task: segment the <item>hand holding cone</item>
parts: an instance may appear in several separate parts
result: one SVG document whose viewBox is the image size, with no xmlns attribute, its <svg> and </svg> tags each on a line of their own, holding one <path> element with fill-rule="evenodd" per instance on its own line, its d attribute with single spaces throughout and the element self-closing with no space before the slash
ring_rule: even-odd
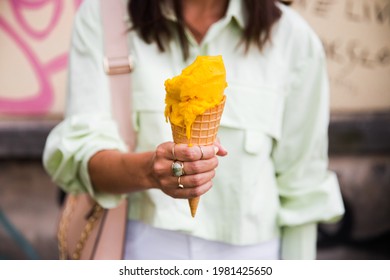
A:
<svg viewBox="0 0 390 280">
<path fill-rule="evenodd" d="M 224 107 L 226 98 L 224 98 L 222 102 L 213 108 L 210 109 L 201 115 L 197 116 L 192 126 L 191 131 L 191 137 L 188 139 L 186 135 L 186 127 L 180 126 L 175 125 L 171 123 L 173 139 L 176 144 L 187 144 L 190 146 L 194 145 L 203 146 L 212 145 L 216 140 L 221 117 L 223 112 Z M 195 217 L 200 197 L 188 199 L 192 217 Z"/>
<path fill-rule="evenodd" d="M 183 70 L 181 74 L 165 81 L 166 96 L 165 101 L 166 104 L 165 113 L 166 118 L 171 124 L 173 139 L 176 144 L 183 144 L 204 146 L 211 145 L 216 141 L 217 134 L 226 99 L 224 92 L 227 85 L 226 80 L 226 74 L 222 56 L 198 56 L 194 62 Z M 189 199 L 192 218 L 195 216 L 200 197 Z"/>
</svg>

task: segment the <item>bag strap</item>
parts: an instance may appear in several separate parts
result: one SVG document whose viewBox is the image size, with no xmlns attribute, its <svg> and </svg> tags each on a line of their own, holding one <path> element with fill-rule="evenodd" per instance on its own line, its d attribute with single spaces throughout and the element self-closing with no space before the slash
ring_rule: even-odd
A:
<svg viewBox="0 0 390 280">
<path fill-rule="evenodd" d="M 108 76 L 111 95 L 112 109 L 113 118 L 117 121 L 120 134 L 122 138 L 128 146 L 131 152 L 135 147 L 135 133 L 132 121 L 132 90 L 130 73 L 132 72 L 133 67 L 127 41 L 128 28 L 125 21 L 125 14 L 126 8 L 123 0 L 100 0 L 100 4 L 103 27 L 103 36 L 104 50 L 105 54 L 103 64 L 105 72 Z M 108 259 L 122 259 L 124 255 L 124 246 L 126 235 L 128 207 L 128 201 L 126 198 L 119 206 L 106 212 L 106 216 L 101 223 L 101 228 L 98 233 L 99 235 L 97 239 L 101 239 L 100 246 L 94 249 L 93 259 L 107 259 L 109 253 L 112 255 Z M 121 234 L 114 243 L 108 231 L 106 230 L 112 228 L 116 228 Z"/>
<path fill-rule="evenodd" d="M 126 24 L 125 18 L 126 14 L 125 0 L 101 0 L 100 3 L 103 26 L 104 51 L 105 53 L 103 64 L 105 71 L 109 78 L 112 104 L 112 113 L 119 126 L 119 131 L 123 139 L 129 147 L 131 151 L 135 148 L 135 134 L 132 120 L 131 91 L 131 81 L 129 73 L 133 70 L 132 60 L 129 54 L 129 50 L 127 42 L 127 36 L 129 27 Z"/>
</svg>

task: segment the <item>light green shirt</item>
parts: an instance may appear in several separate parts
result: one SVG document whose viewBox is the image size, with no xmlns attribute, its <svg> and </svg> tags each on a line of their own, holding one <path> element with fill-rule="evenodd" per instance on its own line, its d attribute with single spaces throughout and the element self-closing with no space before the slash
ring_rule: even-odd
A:
<svg viewBox="0 0 390 280">
<path fill-rule="evenodd" d="M 231 0 L 226 16 L 211 26 L 201 44 L 197 44 L 191 34 L 187 34 L 190 44 L 190 56 L 187 61 L 183 61 L 178 38 L 174 38 L 163 53 L 159 52 L 156 44 L 147 44 L 133 31 L 128 36 L 135 67 L 132 77 L 133 85 L 133 121 L 137 131 L 137 152 L 154 150 L 161 142 L 172 141 L 170 126 L 164 119 L 165 98 L 164 81 L 178 74 L 199 55 L 222 55 L 227 73 L 226 105 L 218 135 L 222 144 L 229 152 L 228 156 L 220 159 L 212 189 L 201 197 L 196 218 L 191 218 L 187 200 L 173 199 L 157 189 L 130 194 L 129 218 L 142 221 L 156 227 L 185 232 L 203 238 L 240 245 L 257 244 L 282 235 L 283 258 L 315 258 L 316 223 L 335 220 L 343 214 L 343 206 L 336 175 L 327 170 L 327 132 L 329 117 L 329 92 L 324 53 L 320 41 L 308 25 L 291 9 L 281 5 L 282 17 L 273 28 L 272 41 L 261 53 L 257 47 L 251 47 L 246 54 L 244 44 L 240 44 L 242 30 L 245 20 L 242 1 Z M 111 117 L 108 81 L 102 67 L 103 55 L 101 26 L 98 1 L 85 0 L 76 16 L 70 56 L 69 93 L 66 117 L 48 136 L 44 154 L 44 166 L 55 182 L 68 192 L 89 192 L 105 207 L 115 207 L 121 196 L 95 193 L 87 171 L 88 159 L 98 151 L 105 149 L 118 149 L 125 152 L 127 148 L 120 138 L 116 124 Z M 165 7 L 165 16 L 175 21 L 169 7 Z"/>
</svg>

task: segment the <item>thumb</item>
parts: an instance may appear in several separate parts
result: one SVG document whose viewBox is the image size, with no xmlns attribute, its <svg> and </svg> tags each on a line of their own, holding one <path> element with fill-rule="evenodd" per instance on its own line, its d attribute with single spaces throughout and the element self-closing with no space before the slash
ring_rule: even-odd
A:
<svg viewBox="0 0 390 280">
<path fill-rule="evenodd" d="M 216 155 L 221 156 L 226 156 L 228 153 L 226 149 L 222 146 L 219 139 L 218 138 L 216 142 L 214 142 L 214 146 L 218 149 L 216 153 Z"/>
</svg>

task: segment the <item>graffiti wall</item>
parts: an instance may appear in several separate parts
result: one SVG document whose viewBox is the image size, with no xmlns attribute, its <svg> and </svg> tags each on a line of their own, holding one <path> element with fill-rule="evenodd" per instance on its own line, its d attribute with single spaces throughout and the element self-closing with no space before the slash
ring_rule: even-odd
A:
<svg viewBox="0 0 390 280">
<path fill-rule="evenodd" d="M 390 111 L 390 0 L 295 0 L 293 7 L 306 18 L 320 36 L 327 54 L 329 72 L 331 84 L 331 106 L 333 111 L 353 112 L 380 111 Z"/>
<path fill-rule="evenodd" d="M 31 115 L 59 117 L 63 114 L 66 86 L 66 77 L 67 55 L 73 16 L 82 0 L 0 0 L 0 115 L 4 116 Z M 328 64 L 331 83 L 331 105 L 333 111 L 354 112 L 377 111 L 390 110 L 390 0 L 295 0 L 293 7 L 306 18 L 320 36 L 324 44 L 328 57 Z"/>
<path fill-rule="evenodd" d="M 0 5 L 0 114 L 44 115 L 51 114 L 62 114 L 64 102 L 67 59 L 67 52 L 69 44 L 72 18 L 81 0 L 1 0 Z"/>
</svg>

